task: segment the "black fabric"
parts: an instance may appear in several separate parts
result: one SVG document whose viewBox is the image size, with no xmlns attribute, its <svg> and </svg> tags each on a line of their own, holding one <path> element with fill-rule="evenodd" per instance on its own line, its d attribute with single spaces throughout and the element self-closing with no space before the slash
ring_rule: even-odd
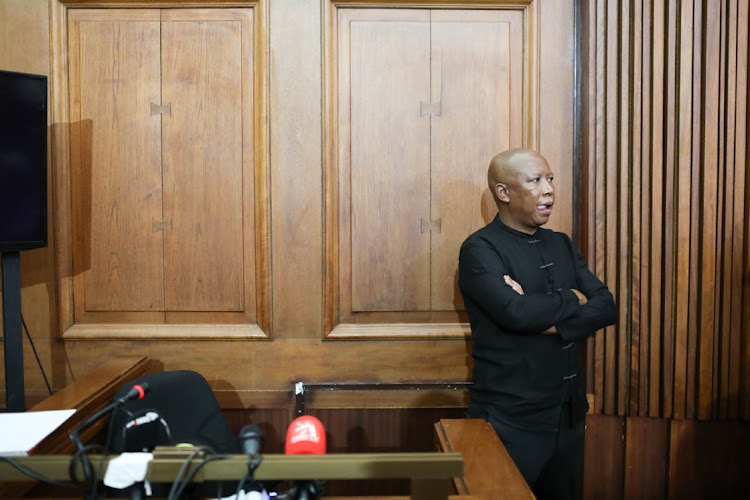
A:
<svg viewBox="0 0 750 500">
<path fill-rule="evenodd" d="M 117 453 L 128 451 L 142 451 L 139 449 L 127 449 L 123 427 L 135 414 L 142 414 L 145 410 L 154 409 L 167 424 L 173 444 L 186 443 L 209 446 L 217 453 L 240 453 L 238 439 L 233 433 L 209 385 L 203 376 L 191 370 L 178 370 L 158 373 L 136 379 L 124 385 L 115 396 L 115 399 L 125 394 L 136 384 L 149 383 L 149 388 L 143 398 L 126 402 L 113 413 L 110 440 L 110 449 Z"/>
<path fill-rule="evenodd" d="M 581 351 L 577 341 L 616 321 L 617 311 L 612 295 L 604 284 L 591 272 L 580 254 L 565 234 L 541 228 L 531 235 L 508 228 L 497 216 L 492 222 L 467 238 L 460 249 L 458 283 L 471 325 L 473 343 L 474 373 L 470 397 L 472 405 L 485 409 L 493 415 L 518 428 L 534 430 L 557 430 L 562 406 L 566 402 L 570 402 L 573 419 L 582 419 L 588 409 L 582 372 Z M 503 275 L 508 275 L 520 284 L 525 294 L 520 295 L 504 282 Z M 587 297 L 588 302 L 582 307 L 572 289 L 577 289 Z M 557 327 L 558 335 L 544 335 L 540 333 L 553 326 Z"/>
<path fill-rule="evenodd" d="M 468 411 L 469 418 L 483 418 L 490 423 L 529 486 L 539 500 L 572 500 L 582 498 L 582 472 L 584 449 L 584 420 L 571 421 L 570 405 L 565 404 L 560 414 L 559 431 L 532 431 L 517 428 L 487 413 Z"/>
</svg>

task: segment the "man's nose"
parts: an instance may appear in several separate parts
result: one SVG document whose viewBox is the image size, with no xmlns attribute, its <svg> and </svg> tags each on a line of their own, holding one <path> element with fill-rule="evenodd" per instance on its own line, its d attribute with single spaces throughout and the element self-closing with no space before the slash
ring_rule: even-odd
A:
<svg viewBox="0 0 750 500">
<path fill-rule="evenodd" d="M 543 194 L 546 195 L 550 195 L 554 194 L 554 187 L 552 181 L 545 179 L 544 178 L 543 190 Z"/>
</svg>

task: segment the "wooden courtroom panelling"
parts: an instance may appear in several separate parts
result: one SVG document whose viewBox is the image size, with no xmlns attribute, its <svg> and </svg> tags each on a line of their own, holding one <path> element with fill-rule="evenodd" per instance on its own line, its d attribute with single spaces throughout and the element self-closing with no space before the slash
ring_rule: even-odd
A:
<svg viewBox="0 0 750 500">
<path fill-rule="evenodd" d="M 596 415 L 587 415 L 586 420 L 583 489 L 583 497 L 594 499 L 599 498 L 616 499 L 623 498 L 624 486 L 624 465 L 625 461 L 624 424 L 623 418 L 610 416 Z"/>
<path fill-rule="evenodd" d="M 170 105 L 170 119 L 163 118 L 162 130 L 164 147 L 164 221 L 172 222 L 171 230 L 164 231 L 165 309 L 169 311 L 253 311 L 255 302 L 253 270 L 245 271 L 245 260 L 250 264 L 254 262 L 254 224 L 249 224 L 247 232 L 243 231 L 243 221 L 254 221 L 253 177 L 249 173 L 253 171 L 252 83 L 252 10 L 240 11 L 217 10 L 198 14 L 188 9 L 168 9 L 162 13 L 162 57 L 163 75 L 162 103 Z M 250 74 L 243 82 L 243 73 Z"/>
<path fill-rule="evenodd" d="M 55 29 L 69 28 L 70 65 L 56 58 L 54 69 L 58 78 L 70 71 L 71 108 L 55 106 L 52 113 L 60 119 L 72 116 L 70 165 L 64 156 L 56 155 L 57 171 L 71 169 L 70 185 L 74 208 L 71 214 L 63 203 L 58 218 L 63 222 L 72 218 L 71 234 L 62 229 L 57 238 L 65 247 L 73 236 L 75 303 L 73 317 L 63 313 L 60 320 L 69 337 L 139 338 L 144 336 L 185 337 L 237 336 L 266 338 L 269 329 L 268 286 L 267 194 L 266 127 L 260 127 L 265 97 L 264 9 L 256 2 L 235 2 L 249 9 L 75 9 L 88 3 L 63 4 L 55 1 L 53 12 L 59 14 Z M 63 305 L 72 291 L 63 280 L 60 297 Z M 152 6 L 190 6 L 189 2 L 162 2 Z M 133 42 L 120 45 L 120 38 L 132 32 Z M 122 61 L 109 72 L 106 61 Z M 149 37 L 140 36 L 138 30 L 149 30 Z"/>
<path fill-rule="evenodd" d="M 750 478 L 747 473 L 750 468 L 750 456 L 747 452 L 750 442 L 750 425 L 746 422 L 703 422 L 675 419 L 670 422 L 669 482 L 668 497 L 686 499 L 714 497 L 742 497 L 750 487 Z"/>
<path fill-rule="evenodd" d="M 162 239 L 162 232 L 149 229 L 153 222 L 162 220 L 161 115 L 151 113 L 150 104 L 161 104 L 160 27 L 158 10 L 136 10 L 102 16 L 95 11 L 75 11 L 69 27 L 72 58 L 70 62 L 72 81 L 71 116 L 80 125 L 73 128 L 73 194 L 77 207 L 74 223 L 77 227 L 77 267 L 80 271 L 76 316 L 81 320 L 87 311 L 151 311 L 164 309 Z"/>
<path fill-rule="evenodd" d="M 356 9 L 351 17 L 343 12 L 339 27 L 340 45 L 349 45 L 350 53 L 342 55 L 342 60 L 351 60 L 351 68 L 343 66 L 339 74 L 350 75 L 350 95 L 341 84 L 339 111 L 346 113 L 346 101 L 351 101 L 350 115 L 340 120 L 339 134 L 345 135 L 348 121 L 351 125 L 351 139 L 345 147 L 351 150 L 351 168 L 341 170 L 341 179 L 351 179 L 351 189 L 341 189 L 352 212 L 340 214 L 340 220 L 351 221 L 351 277 L 341 277 L 351 283 L 351 311 L 430 310 L 430 232 L 417 231 L 417 222 L 428 217 L 430 206 L 430 120 L 418 113 L 417 102 L 428 99 L 430 84 L 430 34 L 429 11 L 396 11 L 364 10 L 361 15 Z"/>
<path fill-rule="evenodd" d="M 325 331 L 328 338 L 402 337 L 401 325 L 408 325 L 412 337 L 468 335 L 461 297 L 456 286 L 458 248 L 467 235 L 489 222 L 497 211 L 485 184 L 488 159 L 506 148 L 523 145 L 540 148 L 547 155 L 562 180 L 553 225 L 570 232 L 572 217 L 565 208 L 572 199 L 572 184 L 565 184 L 572 174 L 565 152 L 572 152 L 572 138 L 539 126 L 541 115 L 555 123 L 572 121 L 572 109 L 565 97 L 569 82 L 559 57 L 540 59 L 539 47 L 560 47 L 562 40 L 572 40 L 571 24 L 555 23 L 546 32 L 537 31 L 540 15 L 573 21 L 572 12 L 549 2 L 544 9 L 534 0 L 516 5 L 485 3 L 481 5 L 425 2 L 424 9 L 398 9 L 398 3 L 381 4 L 373 1 L 367 7 L 326 1 L 324 81 L 327 103 L 325 155 L 326 250 Z M 550 107 L 538 106 L 543 97 Z"/>
<path fill-rule="evenodd" d="M 341 56 L 338 131 L 342 140 L 340 165 L 341 241 L 351 240 L 351 250 L 342 247 L 342 262 L 351 259 L 351 276 L 344 265 L 341 277 L 342 311 L 354 313 L 373 311 L 453 311 L 463 309 L 456 287 L 456 253 L 461 241 L 469 233 L 487 223 L 495 212 L 485 190 L 487 159 L 512 144 L 521 144 L 522 64 L 522 16 L 520 11 L 423 11 L 342 9 L 338 33 Z M 470 125 L 477 122 L 487 124 L 480 132 Z"/>
<path fill-rule="evenodd" d="M 586 73 L 583 84 L 583 159 L 588 221 L 584 229 L 589 263 L 612 289 L 620 310 L 618 325 L 598 333 L 587 345 L 588 384 L 596 413 L 702 419 L 747 417 L 748 379 L 741 368 L 749 362 L 746 338 L 750 335 L 747 311 L 748 240 L 747 123 L 748 1 L 740 0 L 724 2 L 628 1 L 618 2 L 592 1 L 583 3 L 584 31 L 582 41 Z"/>
<path fill-rule="evenodd" d="M 624 494 L 624 498 L 664 498 L 667 490 L 667 482 L 669 439 L 669 420 L 644 417 L 628 417 L 625 422 Z"/>
<path fill-rule="evenodd" d="M 656 478 L 657 467 L 627 469 L 631 455 L 656 460 L 663 424 L 653 422 L 625 423 L 615 424 L 630 417 L 722 419 L 727 427 L 750 417 L 749 271 L 750 195 L 747 179 L 747 79 L 748 1 L 563 0 L 454 2 L 439 0 L 406 4 L 394 0 L 347 2 L 296 0 L 251 1 L 7 0 L 0 2 L 0 67 L 49 75 L 51 98 L 50 247 L 22 253 L 22 296 L 26 322 L 54 391 L 119 354 L 144 354 L 164 362 L 165 369 L 194 368 L 208 377 L 226 411 L 248 412 L 233 421 L 237 429 L 259 415 L 263 425 L 275 422 L 277 439 L 284 433 L 294 402 L 292 382 L 438 382 L 471 380 L 468 328 L 455 311 L 408 312 L 375 311 L 346 324 L 331 303 L 338 304 L 339 268 L 331 259 L 344 243 L 331 239 L 338 203 L 333 166 L 338 128 L 331 126 L 338 98 L 327 83 L 336 81 L 332 56 L 338 10 L 430 10 L 433 30 L 449 37 L 433 39 L 444 55 L 430 59 L 429 73 L 450 67 L 444 46 L 467 49 L 473 40 L 459 37 L 461 25 L 436 20 L 456 9 L 478 16 L 491 12 L 533 10 L 523 32 L 540 34 L 527 53 L 537 81 L 521 87 L 527 97 L 536 94 L 539 113 L 528 116 L 540 150 L 550 159 L 559 193 L 552 227 L 570 231 L 574 217 L 581 217 L 579 240 L 588 263 L 615 293 L 620 312 L 618 325 L 597 334 L 587 345 L 587 378 L 592 407 L 587 434 L 586 479 L 588 498 L 619 498 L 627 491 L 702 491 L 705 469 L 736 486 L 739 473 L 731 464 L 716 472 L 712 460 L 722 464 L 722 453 L 734 458 L 741 434 L 707 430 L 717 441 L 702 447 L 706 463 L 691 463 L 693 448 L 671 439 L 688 431 L 671 428 L 668 477 Z M 208 326 L 191 314 L 167 325 L 165 311 L 137 313 L 159 315 L 160 329 L 124 323 L 134 312 L 109 313 L 123 328 L 76 324 L 80 338 L 60 337 L 75 321 L 74 302 L 86 297 L 73 292 L 75 251 L 71 216 L 70 125 L 88 127 L 68 116 L 67 15 L 76 9 L 125 7 L 129 9 L 226 8 L 253 10 L 254 62 L 254 100 L 269 102 L 254 109 L 252 145 L 268 165 L 254 164 L 255 229 L 254 262 L 243 261 L 245 279 L 255 279 L 257 323 L 264 331 L 239 332 L 230 312 L 204 313 Z M 325 394 L 326 409 L 356 412 L 436 402 L 456 411 L 465 401 L 440 394 L 382 395 L 359 392 L 346 397 Z M 491 204 L 482 194 L 480 172 L 461 172 L 461 184 L 432 193 L 428 222 L 436 218 L 438 203 L 483 218 Z M 431 145 L 449 155 L 436 186 L 451 179 L 453 158 L 462 158 L 454 136 L 473 141 L 473 132 L 452 124 L 448 139 L 434 139 L 450 110 L 431 116 Z M 446 285 L 433 299 L 447 306 L 461 304 L 446 281 L 452 250 L 435 244 L 447 236 L 443 219 L 440 233 L 430 232 L 431 250 L 444 252 L 445 260 L 432 260 L 433 286 Z M 25 341 L 25 375 L 28 398 L 37 403 L 47 392 L 31 348 Z M 573 8 L 580 8 L 582 91 L 574 94 Z M 581 159 L 573 156 L 574 95 L 581 99 Z M 440 81 L 445 99 L 460 80 L 460 65 L 456 75 L 430 79 L 429 105 Z M 379 340 L 322 340 L 334 326 L 346 336 Z M 181 301 L 195 301 L 197 295 L 174 283 Z M 210 297 L 227 301 L 222 292 L 237 297 L 232 276 L 226 289 Z M 143 48 L 130 46 L 121 64 Z M 219 264 L 218 258 L 196 263 L 196 268 Z M 378 447 L 379 433 L 369 433 L 368 441 Z M 481 98 L 482 93 L 462 93 L 468 100 Z M 376 417 L 361 416 L 366 425 L 375 425 Z M 490 127 L 476 124 L 477 138 Z M 262 341 L 237 340 L 257 335 Z M 366 293 L 368 283 L 356 283 Z"/>
</svg>

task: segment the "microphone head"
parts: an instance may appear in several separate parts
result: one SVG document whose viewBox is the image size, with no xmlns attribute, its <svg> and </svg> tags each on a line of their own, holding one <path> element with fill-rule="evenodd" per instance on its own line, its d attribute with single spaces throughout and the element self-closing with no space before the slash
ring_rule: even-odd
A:
<svg viewBox="0 0 750 500">
<path fill-rule="evenodd" d="M 143 382 L 140 384 L 136 384 L 132 385 L 128 391 L 124 394 L 118 398 L 117 396 L 115 399 L 115 404 L 122 404 L 127 401 L 138 399 L 143 399 L 146 393 L 149 388 L 149 384 L 147 382 Z"/>
<path fill-rule="evenodd" d="M 325 430 L 320 420 L 315 417 L 308 415 L 297 417 L 291 424 L 286 434 L 285 453 L 290 455 L 303 454 L 325 454 L 326 450 L 326 441 Z"/>
<path fill-rule="evenodd" d="M 148 382 L 143 382 L 140 384 L 135 384 L 133 387 L 134 390 L 137 391 L 137 395 L 136 399 L 143 399 L 147 390 L 149 389 L 149 385 Z"/>
<path fill-rule="evenodd" d="M 256 455 L 261 453 L 264 443 L 263 435 L 261 430 L 257 425 L 247 424 L 240 430 L 239 437 L 242 453 L 248 455 Z"/>
</svg>

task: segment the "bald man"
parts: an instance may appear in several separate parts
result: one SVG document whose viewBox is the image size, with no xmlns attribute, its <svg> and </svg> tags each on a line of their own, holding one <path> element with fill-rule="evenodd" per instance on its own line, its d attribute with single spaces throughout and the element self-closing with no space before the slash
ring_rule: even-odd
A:
<svg viewBox="0 0 750 500">
<path fill-rule="evenodd" d="M 503 152 L 492 159 L 488 172 L 488 182 L 499 211 L 493 221 L 467 238 L 460 249 L 458 283 L 471 325 L 473 343 L 474 377 L 467 414 L 471 418 L 484 418 L 492 425 L 526 480 L 538 498 L 580 498 L 580 481 L 583 459 L 584 418 L 588 408 L 582 371 L 582 358 L 579 342 L 604 327 L 616 323 L 617 312 L 613 297 L 605 285 L 592 273 L 567 235 L 540 227 L 548 222 L 554 206 L 553 174 L 545 158 L 533 150 L 519 148 Z"/>
</svg>

